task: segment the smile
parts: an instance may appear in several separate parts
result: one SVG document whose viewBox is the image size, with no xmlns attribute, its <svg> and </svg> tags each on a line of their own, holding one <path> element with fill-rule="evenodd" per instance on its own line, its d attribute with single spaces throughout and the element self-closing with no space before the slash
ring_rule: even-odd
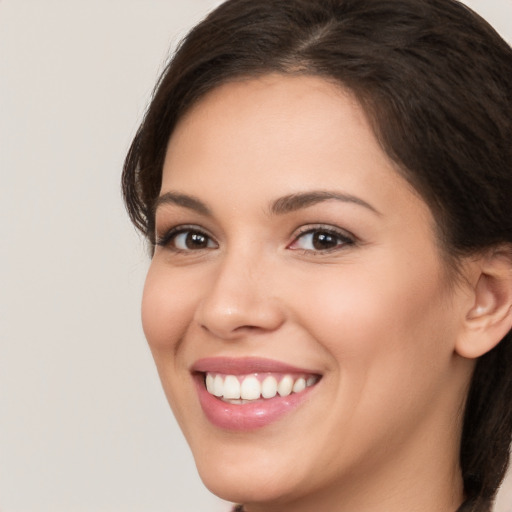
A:
<svg viewBox="0 0 512 512">
<path fill-rule="evenodd" d="M 215 426 L 225 430 L 247 431 L 262 428 L 274 422 L 295 410 L 304 404 L 321 379 L 321 373 L 298 368 L 276 361 L 258 358 L 207 358 L 196 362 L 191 369 L 193 375 L 200 404 L 206 419 Z"/>
<path fill-rule="evenodd" d="M 309 376 L 305 374 L 297 376 L 286 374 L 263 374 L 241 375 L 224 375 L 216 373 L 206 372 L 205 383 L 208 393 L 225 401 L 234 404 L 243 404 L 258 400 L 272 399 L 278 396 L 285 397 L 295 393 L 299 393 L 312 386 L 319 380 L 318 376 Z"/>
</svg>

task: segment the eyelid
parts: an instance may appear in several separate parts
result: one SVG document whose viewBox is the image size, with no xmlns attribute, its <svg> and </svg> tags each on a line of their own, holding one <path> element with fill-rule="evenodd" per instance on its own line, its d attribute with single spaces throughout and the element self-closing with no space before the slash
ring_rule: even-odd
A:
<svg viewBox="0 0 512 512">
<path fill-rule="evenodd" d="M 194 252 L 194 250 L 184 251 L 175 247 L 169 247 L 170 242 L 180 234 L 187 232 L 194 232 L 202 234 L 210 240 L 214 242 L 217 247 L 218 243 L 212 235 L 204 228 L 198 225 L 192 224 L 182 224 L 180 225 L 174 226 L 168 229 L 162 230 L 164 234 L 159 234 L 159 230 L 157 229 L 155 245 L 163 247 L 167 247 L 171 249 L 175 252 Z"/>
<path fill-rule="evenodd" d="M 293 240 L 287 247 L 288 249 L 302 251 L 306 253 L 326 253 L 343 249 L 344 248 L 355 245 L 358 241 L 357 237 L 348 231 L 332 225 L 326 224 L 310 224 L 299 228 L 293 235 Z M 306 235 L 315 233 L 316 232 L 322 232 L 330 234 L 338 238 L 342 243 L 339 244 L 331 248 L 321 250 L 311 249 L 291 248 L 299 240 Z"/>
<path fill-rule="evenodd" d="M 288 249 L 302 251 L 306 253 L 326 253 L 339 250 L 356 244 L 358 240 L 356 236 L 344 229 L 328 224 L 310 224 L 299 227 L 292 236 L 292 240 L 287 246 Z M 178 253 L 198 252 L 202 250 L 211 249 L 215 247 L 209 247 L 185 250 L 171 245 L 172 241 L 181 234 L 189 232 L 194 232 L 203 235 L 218 248 L 218 243 L 213 235 L 210 234 L 208 230 L 199 225 L 193 224 L 180 224 L 165 230 L 157 230 L 155 245 L 167 248 Z M 293 247 L 300 239 L 306 235 L 316 233 L 314 232 L 327 233 L 337 238 L 341 242 L 331 248 L 319 249 L 305 249 L 297 247 Z"/>
</svg>

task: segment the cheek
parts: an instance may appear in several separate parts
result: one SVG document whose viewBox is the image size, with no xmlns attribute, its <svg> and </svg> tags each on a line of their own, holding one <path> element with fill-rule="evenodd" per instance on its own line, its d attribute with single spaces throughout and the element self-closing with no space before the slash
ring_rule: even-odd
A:
<svg viewBox="0 0 512 512">
<path fill-rule="evenodd" d="M 197 298 L 193 292 L 196 287 L 190 286 L 190 282 L 184 279 L 182 272 L 173 273 L 163 265 L 159 265 L 157 261 L 151 265 L 145 283 L 142 300 L 142 319 L 143 329 L 157 369 L 165 394 L 177 420 L 185 434 L 187 425 L 183 423 L 183 419 L 191 414 L 189 405 L 194 402 L 194 387 L 184 385 L 183 371 L 187 371 L 181 347 L 186 334 L 193 322 Z M 199 416 L 199 412 L 196 407 L 195 413 L 197 422 Z"/>
<path fill-rule="evenodd" d="M 330 355 L 332 365 L 338 370 L 333 372 L 331 383 L 336 395 L 331 400 L 336 418 L 333 429 L 327 437 L 334 436 L 342 427 L 346 438 L 356 446 L 361 439 L 367 439 L 369 446 L 388 446 L 390 439 L 400 439 L 400 435 L 395 437 L 393 431 L 404 435 L 421 422 L 426 410 L 435 409 L 439 398 L 448 387 L 451 379 L 451 361 L 454 332 L 452 328 L 453 321 L 435 266 L 428 273 L 430 279 L 424 280 L 421 269 L 410 266 L 406 272 L 402 266 L 388 265 L 377 272 L 352 266 L 330 280 L 316 280 L 308 286 L 308 299 L 304 302 L 301 316 L 303 324 Z M 375 433 L 375 425 L 379 425 L 379 432 Z M 389 415 L 390 405 L 395 412 Z"/>
<path fill-rule="evenodd" d="M 175 349 L 184 335 L 194 315 L 195 298 L 191 292 L 194 288 L 193 286 L 185 286 L 180 282 L 184 278 L 179 275 L 173 275 L 159 264 L 152 263 L 147 275 L 142 298 L 142 323 L 144 332 L 149 345 L 156 359 L 159 352 L 168 352 Z"/>
<path fill-rule="evenodd" d="M 383 256 L 378 266 L 352 265 L 324 280 L 318 279 L 308 285 L 308 294 L 304 304 L 304 321 L 333 356 L 339 366 L 345 367 L 345 371 L 366 372 L 379 369 L 390 371 L 389 365 L 397 365 L 396 371 L 409 375 L 413 366 L 424 367 L 426 359 L 447 358 L 450 353 L 451 332 L 450 325 L 451 320 L 437 260 L 426 258 L 420 262 L 386 260 Z M 440 340 L 445 342 L 445 350 L 438 344 Z"/>
</svg>

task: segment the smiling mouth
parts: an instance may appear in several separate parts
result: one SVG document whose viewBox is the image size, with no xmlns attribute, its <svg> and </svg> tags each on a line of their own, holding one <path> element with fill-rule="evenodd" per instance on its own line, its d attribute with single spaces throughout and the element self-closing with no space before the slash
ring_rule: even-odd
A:
<svg viewBox="0 0 512 512">
<path fill-rule="evenodd" d="M 319 373 L 271 359 L 255 357 L 211 357 L 197 360 L 190 368 L 197 391 L 200 405 L 207 420 L 216 427 L 226 431 L 254 431 L 267 426 L 290 414 L 308 402 L 323 375 Z"/>
<path fill-rule="evenodd" d="M 314 386 L 320 379 L 319 375 L 296 374 L 257 373 L 246 375 L 233 375 L 210 372 L 204 372 L 204 384 L 208 393 L 227 403 L 240 405 L 261 401 L 270 400 L 276 397 L 286 397 L 293 394 L 301 393 L 307 388 Z"/>
</svg>

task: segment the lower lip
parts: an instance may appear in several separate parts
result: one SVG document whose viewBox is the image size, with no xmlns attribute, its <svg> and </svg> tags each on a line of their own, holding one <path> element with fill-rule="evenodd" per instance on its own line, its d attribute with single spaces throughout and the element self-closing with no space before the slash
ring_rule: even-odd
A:
<svg viewBox="0 0 512 512">
<path fill-rule="evenodd" d="M 309 387 L 299 393 L 293 393 L 285 397 L 277 396 L 271 399 L 265 399 L 243 404 L 233 404 L 225 402 L 209 393 L 205 388 L 203 375 L 199 375 L 195 378 L 200 404 L 207 419 L 214 425 L 225 430 L 242 431 L 252 430 L 264 427 L 276 421 L 286 414 L 294 410 L 301 405 L 315 386 Z"/>
</svg>

